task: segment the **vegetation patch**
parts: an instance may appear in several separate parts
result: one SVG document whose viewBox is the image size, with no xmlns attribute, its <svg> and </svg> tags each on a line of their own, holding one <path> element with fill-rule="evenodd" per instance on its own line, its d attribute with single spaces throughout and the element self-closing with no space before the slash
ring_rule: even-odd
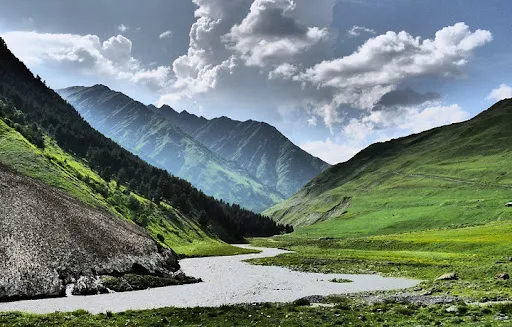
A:
<svg viewBox="0 0 512 327">
<path fill-rule="evenodd" d="M 107 276 L 101 276 L 101 281 L 104 287 L 112 291 L 118 292 L 122 292 L 169 286 L 197 283 L 201 282 L 203 280 L 181 274 L 171 277 L 165 277 L 146 275 L 127 274 L 121 277 Z"/>
<path fill-rule="evenodd" d="M 233 326 L 281 326 L 285 327 L 306 326 L 375 326 L 379 327 L 390 326 L 484 326 L 510 326 L 512 313 L 509 305 L 494 305 L 486 307 L 458 304 L 454 306 L 449 304 L 426 306 L 405 303 L 391 302 L 369 304 L 356 300 L 341 298 L 327 306 L 311 306 L 304 302 L 289 304 L 262 304 L 231 306 L 223 306 L 215 308 L 193 308 L 185 309 L 173 308 L 115 313 L 108 312 L 101 314 L 93 315 L 83 311 L 37 315 L 18 313 L 0 313 L 0 326 L 71 326 L 75 327 L 116 326 Z"/>
<path fill-rule="evenodd" d="M 337 283 L 352 283 L 353 281 L 349 279 L 339 278 L 336 278 L 329 280 L 330 282 Z"/>
</svg>

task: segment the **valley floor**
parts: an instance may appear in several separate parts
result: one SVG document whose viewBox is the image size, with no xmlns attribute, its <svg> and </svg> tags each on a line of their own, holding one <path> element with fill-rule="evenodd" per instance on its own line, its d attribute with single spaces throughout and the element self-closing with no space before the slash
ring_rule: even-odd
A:
<svg viewBox="0 0 512 327">
<path fill-rule="evenodd" d="M 392 235 L 357 238 L 308 238 L 294 234 L 267 239 L 252 239 L 251 243 L 258 246 L 277 247 L 295 251 L 274 257 L 251 260 L 252 264 L 279 265 L 302 271 L 329 273 L 378 273 L 388 276 L 409 277 L 424 280 L 419 286 L 405 291 L 351 296 L 347 295 L 313 298 L 318 304 L 309 305 L 309 301 L 298 301 L 288 304 L 266 304 L 187 309 L 168 308 L 120 313 L 94 315 L 84 312 L 31 315 L 19 313 L 0 313 L 0 325 L 11 326 L 222 326 L 332 326 L 336 325 L 367 326 L 461 326 L 510 326 L 512 322 L 512 281 L 495 277 L 512 271 L 512 221 L 463 228 L 435 230 Z M 445 273 L 457 273 L 457 280 L 435 280 Z"/>
</svg>

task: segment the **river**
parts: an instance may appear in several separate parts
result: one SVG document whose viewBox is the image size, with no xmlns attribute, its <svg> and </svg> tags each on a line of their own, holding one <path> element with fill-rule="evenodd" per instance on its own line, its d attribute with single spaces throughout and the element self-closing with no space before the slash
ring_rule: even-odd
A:
<svg viewBox="0 0 512 327">
<path fill-rule="evenodd" d="M 167 307 L 207 307 L 234 304 L 264 302 L 290 302 L 303 297 L 313 295 L 327 295 L 368 291 L 403 289 L 415 286 L 419 281 L 401 278 L 390 278 L 374 275 L 329 274 L 296 272 L 283 267 L 251 265 L 243 261 L 249 259 L 271 257 L 288 252 L 280 249 L 264 248 L 257 248 L 262 253 L 233 256 L 185 259 L 180 261 L 183 271 L 188 275 L 204 279 L 202 283 L 158 288 L 138 291 L 89 296 L 73 296 L 57 298 L 0 303 L 0 311 L 18 311 L 34 313 L 44 313 L 73 311 L 83 309 L 93 313 L 109 311 L 116 312 Z M 328 281 L 334 278 L 352 279 L 353 283 L 335 283 Z M 239 247 L 254 248 L 245 244 Z"/>
</svg>

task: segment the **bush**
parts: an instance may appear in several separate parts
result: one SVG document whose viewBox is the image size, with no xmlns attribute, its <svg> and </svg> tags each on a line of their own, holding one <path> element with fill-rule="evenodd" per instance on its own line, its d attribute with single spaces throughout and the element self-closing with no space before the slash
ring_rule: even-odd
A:
<svg viewBox="0 0 512 327">
<path fill-rule="evenodd" d="M 165 243 L 165 239 L 163 235 L 159 234 L 157 234 L 157 238 L 161 243 Z"/>
<path fill-rule="evenodd" d="M 293 303 L 293 305 L 298 306 L 309 306 L 311 304 L 309 300 L 305 298 L 300 298 L 302 299 L 295 300 Z"/>
</svg>

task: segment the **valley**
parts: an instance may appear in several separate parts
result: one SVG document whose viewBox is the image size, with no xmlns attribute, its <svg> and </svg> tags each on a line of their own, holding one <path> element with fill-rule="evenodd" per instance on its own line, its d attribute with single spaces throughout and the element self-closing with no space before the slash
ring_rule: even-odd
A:
<svg viewBox="0 0 512 327">
<path fill-rule="evenodd" d="M 362 1 L 298 1 L 284 0 L 150 2 L 135 6 L 114 0 L 107 3 L 74 1 L 55 7 L 53 1 L 0 5 L 8 14 L 0 19 L 0 326 L 129 326 L 382 326 L 512 326 L 512 87 L 506 84 L 510 53 L 504 19 L 509 3 L 489 7 L 469 1 L 462 6 L 435 0 L 420 4 Z M 475 50 L 492 42 L 491 50 L 481 53 Z M 389 16 L 408 13 L 392 22 Z"/>
</svg>

